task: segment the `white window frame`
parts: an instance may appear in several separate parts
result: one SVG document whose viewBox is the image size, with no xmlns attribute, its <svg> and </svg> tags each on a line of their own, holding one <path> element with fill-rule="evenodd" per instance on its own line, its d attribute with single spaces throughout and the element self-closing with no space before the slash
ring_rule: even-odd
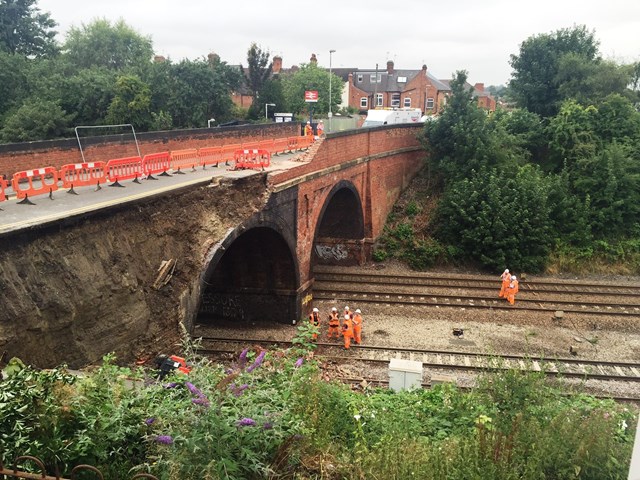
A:
<svg viewBox="0 0 640 480">
<path fill-rule="evenodd" d="M 375 73 L 371 73 L 373 74 L 370 74 L 370 82 L 373 83 L 380 83 L 381 81 L 381 73 L 379 73 L 376 75 Z"/>
<path fill-rule="evenodd" d="M 358 83 L 362 83 L 363 81 L 363 74 L 357 74 L 357 81 Z"/>
<path fill-rule="evenodd" d="M 405 97 L 403 100 L 403 106 L 406 108 L 410 108 L 411 106 L 411 98 L 409 97 Z"/>
<path fill-rule="evenodd" d="M 381 93 L 377 93 L 376 96 L 376 107 L 382 107 L 384 104 L 384 95 Z"/>
<path fill-rule="evenodd" d="M 391 107 L 400 107 L 401 95 L 400 93 L 392 93 L 391 98 Z"/>
<path fill-rule="evenodd" d="M 433 109 L 435 106 L 435 102 L 433 97 L 428 97 L 426 101 L 426 109 Z"/>
<path fill-rule="evenodd" d="M 366 97 L 361 97 L 360 102 L 360 107 L 363 108 L 367 108 L 368 104 L 368 98 Z"/>
</svg>

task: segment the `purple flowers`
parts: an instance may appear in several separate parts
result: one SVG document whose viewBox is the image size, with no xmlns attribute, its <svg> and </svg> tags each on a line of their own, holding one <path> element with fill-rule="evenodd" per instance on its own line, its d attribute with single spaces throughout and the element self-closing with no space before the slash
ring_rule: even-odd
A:
<svg viewBox="0 0 640 480">
<path fill-rule="evenodd" d="M 170 445 L 174 443 L 173 439 L 171 436 L 167 435 L 159 435 L 155 437 L 155 441 L 158 443 L 166 445 Z"/>
<path fill-rule="evenodd" d="M 246 364 L 247 358 L 247 354 L 249 350 L 250 349 L 246 348 L 241 352 L 239 359 L 239 364 L 241 368 Z"/>
<path fill-rule="evenodd" d="M 262 351 L 258 356 L 252 365 L 249 366 L 246 371 L 250 373 L 251 372 L 256 368 L 260 366 L 262 363 L 266 355 L 266 351 Z"/>
<path fill-rule="evenodd" d="M 273 424 L 270 422 L 265 422 L 263 425 L 263 429 L 266 430 L 272 429 L 273 428 Z"/>
<path fill-rule="evenodd" d="M 236 384 L 231 384 L 229 387 L 233 394 L 237 397 L 241 396 L 243 394 L 244 390 L 248 388 L 250 386 L 247 384 L 243 384 L 239 386 L 235 385 Z"/>
<path fill-rule="evenodd" d="M 246 417 L 240 420 L 236 423 L 238 427 L 256 426 L 256 421 L 250 418 Z"/>
<path fill-rule="evenodd" d="M 177 387 L 179 384 L 176 382 L 172 382 L 165 385 L 164 384 L 164 388 L 169 389 L 171 389 Z"/>
<path fill-rule="evenodd" d="M 304 361 L 304 360 L 301 356 L 295 363 L 295 368 L 297 368 L 301 367 Z"/>
<path fill-rule="evenodd" d="M 155 418 L 148 418 L 145 420 L 145 424 L 148 426 L 152 425 L 155 421 Z"/>
<path fill-rule="evenodd" d="M 192 399 L 192 403 L 196 405 L 204 406 L 205 407 L 209 407 L 210 405 L 210 403 L 206 397 L 202 396 L 203 397 L 194 398 Z"/>
<path fill-rule="evenodd" d="M 185 381 L 185 385 L 187 388 L 192 394 L 197 396 L 200 397 L 204 396 L 201 391 L 197 388 L 191 383 L 187 381 L 186 383 Z"/>
</svg>

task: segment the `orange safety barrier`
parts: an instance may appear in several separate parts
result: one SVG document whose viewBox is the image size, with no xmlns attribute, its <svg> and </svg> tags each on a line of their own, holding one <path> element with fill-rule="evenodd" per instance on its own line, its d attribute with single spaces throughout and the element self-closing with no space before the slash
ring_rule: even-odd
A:
<svg viewBox="0 0 640 480">
<path fill-rule="evenodd" d="M 259 149 L 242 149 L 235 152 L 235 169 L 243 169 L 247 168 L 264 170 L 264 168 L 270 166 L 270 154 L 267 150 Z"/>
<path fill-rule="evenodd" d="M 268 140 L 264 140 L 259 142 L 258 149 L 265 150 L 267 150 L 271 155 L 275 153 L 274 150 L 274 141 L 275 140 L 272 139 Z"/>
<path fill-rule="evenodd" d="M 7 183 L 5 179 L 2 177 L 0 177 L 0 202 L 3 201 L 7 200 L 6 199 L 5 191 L 7 187 Z"/>
<path fill-rule="evenodd" d="M 222 154 L 222 147 L 207 147 L 198 149 L 199 164 L 204 167 L 208 165 L 214 165 L 216 166 L 220 163 L 224 161 Z"/>
<path fill-rule="evenodd" d="M 141 157 L 137 156 L 135 157 L 129 157 L 109 160 L 106 165 L 107 173 L 107 178 L 109 181 L 118 182 L 119 180 L 136 179 L 143 175 L 142 162 Z"/>
<path fill-rule="evenodd" d="M 230 160 L 235 160 L 235 152 L 243 147 L 239 144 L 230 144 L 222 146 L 221 156 L 223 161 L 225 161 L 226 166 Z"/>
<path fill-rule="evenodd" d="M 155 174 L 166 174 L 167 170 L 171 169 L 171 156 L 169 152 L 160 152 L 149 154 L 144 156 L 142 163 L 143 173 L 148 176 Z"/>
<path fill-rule="evenodd" d="M 70 164 L 63 165 L 60 170 L 59 176 L 62 181 L 63 188 L 70 188 L 82 186 L 96 185 L 107 181 L 106 176 L 105 162 L 98 162 Z"/>
<path fill-rule="evenodd" d="M 12 180 L 12 186 L 17 198 L 22 199 L 29 196 L 33 196 L 45 193 L 51 193 L 58 189 L 58 171 L 53 167 L 42 168 L 14 173 Z M 34 185 L 34 180 L 38 180 L 41 185 Z"/>
<path fill-rule="evenodd" d="M 187 149 L 183 150 L 171 151 L 171 166 L 173 171 L 181 171 L 182 169 L 189 168 L 195 169 L 195 167 L 199 165 L 198 150 L 196 149 Z"/>
<path fill-rule="evenodd" d="M 299 149 L 298 143 L 300 139 L 304 138 L 306 137 L 288 137 L 288 144 L 287 149 L 291 152 L 295 151 Z"/>
<path fill-rule="evenodd" d="M 301 149 L 305 149 L 309 147 L 315 140 L 316 139 L 312 136 L 306 136 L 302 137 L 298 137 L 298 148 Z"/>
<path fill-rule="evenodd" d="M 284 137 L 286 138 L 280 138 L 273 140 L 274 144 L 272 152 L 272 154 L 286 153 L 285 152 L 289 151 L 288 144 L 288 138 Z"/>
<path fill-rule="evenodd" d="M 261 148 L 260 143 L 259 141 L 254 141 L 252 142 L 242 143 L 241 147 L 240 148 L 244 150 L 256 150 Z"/>
</svg>

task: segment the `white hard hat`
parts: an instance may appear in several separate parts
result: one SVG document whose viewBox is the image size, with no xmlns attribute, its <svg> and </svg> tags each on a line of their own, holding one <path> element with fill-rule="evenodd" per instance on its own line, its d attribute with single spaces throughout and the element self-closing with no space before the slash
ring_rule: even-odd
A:
<svg viewBox="0 0 640 480">
<path fill-rule="evenodd" d="M 350 316 L 347 314 L 345 314 L 344 317 L 346 319 L 350 319 Z"/>
<path fill-rule="evenodd" d="M 313 312 L 319 312 L 319 309 L 317 308 L 313 308 Z"/>
<path fill-rule="evenodd" d="M 336 312 L 334 311 L 337 311 L 337 308 L 333 307 L 332 310 L 332 311 Z"/>
<path fill-rule="evenodd" d="M 512 277 L 513 280 L 516 280 L 517 278 L 514 274 Z"/>
<path fill-rule="evenodd" d="M 505 273 L 509 273 L 509 269 L 505 269 Z"/>
<path fill-rule="evenodd" d="M 349 309 L 349 307 L 347 306 L 345 306 L 345 310 L 348 311 Z"/>
<path fill-rule="evenodd" d="M 360 309 L 356 309 L 355 312 L 356 313 L 361 313 L 361 310 Z"/>
</svg>

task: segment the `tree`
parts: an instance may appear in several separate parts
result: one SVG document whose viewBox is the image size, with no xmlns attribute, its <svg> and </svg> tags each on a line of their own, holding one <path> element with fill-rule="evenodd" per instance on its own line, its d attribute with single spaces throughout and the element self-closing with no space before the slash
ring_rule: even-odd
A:
<svg viewBox="0 0 640 480">
<path fill-rule="evenodd" d="M 115 91 L 115 95 L 109 107 L 106 120 L 108 124 L 132 124 L 135 128 L 143 130 L 147 129 L 151 121 L 151 93 L 149 87 L 139 77 L 131 75 L 121 76 L 116 80 Z"/>
<path fill-rule="evenodd" d="M 140 35 L 121 19 L 113 25 L 107 19 L 98 19 L 88 25 L 84 25 L 80 28 L 72 27 L 69 32 L 64 47 L 64 52 L 71 63 L 79 68 L 102 67 L 117 70 L 128 68 L 147 69 L 150 63 L 153 53 L 151 38 Z"/>
<path fill-rule="evenodd" d="M 64 137 L 68 135 L 70 131 L 69 127 L 73 119 L 73 114 L 68 114 L 62 110 L 59 105 L 49 100 L 31 99 L 26 102 L 12 114 L 8 116 L 0 133 L 0 138 L 4 143 L 15 142 L 21 142 L 50 139 Z"/>
<path fill-rule="evenodd" d="M 261 112 L 265 112 L 264 106 L 268 103 L 276 105 L 269 113 L 273 114 L 275 111 L 286 112 L 288 111 L 281 80 L 279 76 L 275 76 L 266 82 L 265 82 L 260 95 L 259 102 L 262 106 Z"/>
<path fill-rule="evenodd" d="M 454 183 L 448 188 L 437 207 L 435 223 L 437 227 L 436 234 L 440 240 L 454 246 L 462 257 L 476 261 L 482 266 L 500 271 L 506 267 L 528 271 L 540 271 L 544 267 L 552 240 L 550 226 L 547 183 L 538 169 L 532 166 L 519 167 L 515 165 L 509 168 L 498 169 L 486 169 Z"/>
<path fill-rule="evenodd" d="M 343 83 L 341 78 L 332 73 L 331 82 L 331 99 L 329 99 L 329 73 L 323 68 L 318 67 L 316 63 L 313 62 L 308 64 L 304 64 L 295 72 L 284 75 L 282 79 L 283 89 L 286 103 L 290 111 L 296 114 L 308 111 L 309 105 L 305 101 L 304 92 L 308 90 L 313 90 L 318 91 L 318 102 L 313 105 L 313 111 L 317 114 L 325 114 L 329 112 L 329 102 L 331 102 L 333 112 L 337 111 L 336 106 L 340 103 L 343 89 Z"/>
<path fill-rule="evenodd" d="M 253 101 L 249 111 L 249 117 L 254 119 L 259 118 L 265 103 L 270 103 L 260 99 L 262 90 L 272 73 L 272 63 L 270 63 L 270 53 L 261 49 L 256 43 L 252 43 L 247 53 L 247 67 L 246 71 L 241 65 L 241 71 L 243 74 L 245 83 L 252 93 Z"/>
<path fill-rule="evenodd" d="M 585 26 L 576 26 L 570 29 L 560 29 L 553 33 L 530 37 L 521 44 L 519 54 L 511 56 L 510 63 L 514 71 L 509 86 L 510 94 L 520 106 L 543 117 L 553 116 L 557 112 L 562 99 L 559 81 L 564 79 L 558 77 L 561 59 L 567 54 L 573 54 L 581 58 L 583 63 L 598 62 L 598 45 L 593 32 L 588 32 Z"/>
<path fill-rule="evenodd" d="M 36 6 L 37 0 L 0 0 L 0 51 L 31 57 L 39 57 L 52 55 L 57 53 L 58 48 L 55 42 L 56 31 L 54 29 L 58 24 L 51 18 L 49 13 L 42 13 Z"/>
<path fill-rule="evenodd" d="M 0 51 L 0 118 L 13 107 L 18 106 L 29 96 L 27 81 L 28 75 L 28 61 L 24 57 Z"/>
<path fill-rule="evenodd" d="M 435 171 L 443 176 L 444 182 L 453 181 L 468 176 L 472 170 L 479 171 L 487 167 L 501 162 L 500 157 L 506 151 L 502 149 L 494 148 L 496 137 L 492 135 L 492 131 L 487 122 L 487 114 L 477 106 L 476 102 L 472 95 L 472 88 L 466 83 L 467 75 L 465 71 L 459 71 L 451 82 L 452 95 L 446 107 L 437 120 L 426 122 L 422 135 L 423 144 L 430 155 L 430 161 L 434 166 Z"/>
</svg>

